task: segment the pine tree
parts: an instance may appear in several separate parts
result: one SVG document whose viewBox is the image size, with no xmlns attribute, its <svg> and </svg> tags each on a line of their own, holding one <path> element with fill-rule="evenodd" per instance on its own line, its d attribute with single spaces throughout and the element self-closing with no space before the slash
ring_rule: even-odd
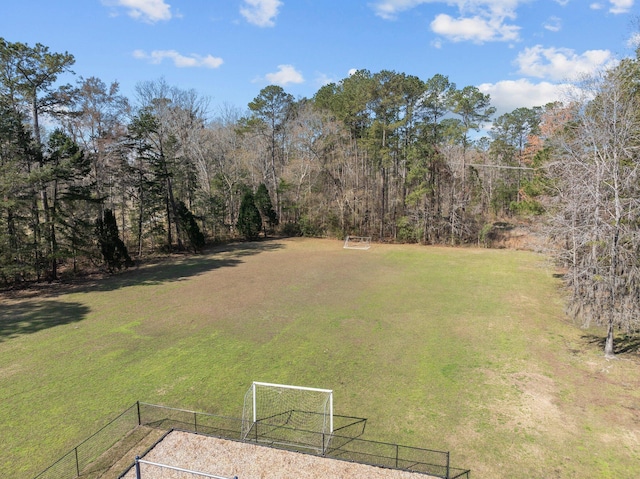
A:
<svg viewBox="0 0 640 479">
<path fill-rule="evenodd" d="M 100 250 L 108 270 L 112 272 L 116 270 L 120 270 L 123 266 L 128 267 L 133 266 L 133 262 L 128 253 L 127 247 L 119 237 L 118 227 L 113 212 L 109 209 L 105 209 L 103 217 L 99 217 L 96 221 L 96 236 Z"/>
<path fill-rule="evenodd" d="M 176 208 L 180 230 L 186 234 L 189 243 L 194 252 L 196 252 L 205 246 L 205 238 L 199 227 L 193 214 L 187 207 L 183 201 L 178 201 Z"/>
<path fill-rule="evenodd" d="M 263 231 L 266 238 L 268 228 L 270 230 L 278 224 L 278 217 L 276 212 L 273 207 L 268 189 L 264 183 L 261 183 L 257 190 L 254 198 L 255 204 L 258 209 L 262 219 Z"/>
<path fill-rule="evenodd" d="M 262 226 L 262 220 L 258 209 L 255 203 L 255 199 L 253 193 L 249 190 L 245 192 L 239 210 L 237 225 L 238 231 L 248 240 L 253 240 L 257 239 Z"/>
<path fill-rule="evenodd" d="M 28 166 L 33 156 L 32 137 L 23 124 L 23 118 L 19 113 L 3 104 L 0 97 L 0 278 L 6 285 L 35 277 L 37 267 L 35 263 L 35 247 L 29 234 L 31 222 L 31 199 L 29 193 L 30 183 L 28 173 Z"/>
</svg>

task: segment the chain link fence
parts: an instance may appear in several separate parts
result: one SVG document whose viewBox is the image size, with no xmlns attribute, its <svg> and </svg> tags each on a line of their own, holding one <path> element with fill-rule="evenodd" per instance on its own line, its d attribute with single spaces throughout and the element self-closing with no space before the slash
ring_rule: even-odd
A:
<svg viewBox="0 0 640 479">
<path fill-rule="evenodd" d="M 101 456 L 118 442 L 120 441 L 139 425 L 138 405 L 134 404 L 95 433 L 82 442 L 53 464 L 38 475 L 33 479 L 75 479 L 81 475 L 91 477 L 91 466 L 96 464 Z"/>
<path fill-rule="evenodd" d="M 470 478 L 470 471 L 451 467 L 449 452 L 431 450 L 360 439 L 365 429 L 366 419 L 334 415 L 334 435 L 302 430 L 307 441 L 299 441 L 301 431 L 283 427 L 276 428 L 270 427 L 261 428 L 259 422 L 251 426 L 251 433 L 246 437 L 245 442 L 253 442 L 293 451 L 324 456 L 330 458 L 427 474 L 447 479 Z M 112 464 L 104 464 L 107 452 L 128 436 L 140 425 L 165 431 L 178 430 L 238 441 L 242 440 L 242 419 L 221 416 L 137 402 L 33 479 L 69 479 L 98 477 Z M 317 450 L 316 444 L 324 444 L 321 449 Z M 315 446 L 305 447 L 306 442 Z"/>
<path fill-rule="evenodd" d="M 425 449 L 361 439 L 355 435 L 327 434 L 309 431 L 301 431 L 281 426 L 275 427 L 269 423 L 263 424 L 258 422 L 253 425 L 252 432 L 246 438 L 246 442 L 254 442 L 276 448 L 320 455 L 329 458 L 394 469 L 427 474 L 433 476 L 450 479 L 454 477 L 468 477 L 468 471 L 456 470 L 450 466 L 450 452 Z M 359 420 L 343 428 L 339 432 L 360 432 L 353 426 L 361 426 L 364 433 L 364 420 Z M 324 450 L 317 450 L 317 444 L 325 444 Z"/>
<path fill-rule="evenodd" d="M 210 414 L 142 403 L 138 403 L 138 407 L 139 421 L 140 425 L 144 425 L 165 430 L 169 430 L 174 429 L 220 437 L 235 440 L 241 440 L 242 419 L 220 416 Z"/>
</svg>

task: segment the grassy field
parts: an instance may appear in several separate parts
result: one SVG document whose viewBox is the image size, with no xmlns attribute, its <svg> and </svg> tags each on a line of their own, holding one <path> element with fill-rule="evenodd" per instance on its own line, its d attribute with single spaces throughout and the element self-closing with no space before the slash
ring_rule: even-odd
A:
<svg viewBox="0 0 640 479">
<path fill-rule="evenodd" d="M 74 288 L 50 287 L 27 295 L 2 297 L 0 312 L 0 421 L 2 440 L 0 478 L 31 478 L 136 400 L 230 416 L 241 416 L 243 395 L 253 380 L 334 389 L 336 413 L 369 418 L 365 438 L 451 451 L 453 466 L 471 469 L 473 478 L 633 478 L 640 469 L 640 364 L 637 344 L 627 343 L 629 351 L 613 361 L 603 359 L 598 331 L 581 330 L 564 316 L 558 281 L 544 257 L 521 251 L 440 248 L 405 245 L 375 245 L 368 251 L 343 250 L 339 241 L 294 239 L 225 246 L 204 254 L 148 266 Z"/>
</svg>

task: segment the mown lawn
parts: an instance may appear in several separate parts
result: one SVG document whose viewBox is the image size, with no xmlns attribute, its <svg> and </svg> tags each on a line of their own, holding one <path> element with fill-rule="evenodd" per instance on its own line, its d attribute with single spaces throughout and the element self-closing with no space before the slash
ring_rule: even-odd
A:
<svg viewBox="0 0 640 479">
<path fill-rule="evenodd" d="M 551 266 L 542 256 L 522 251 L 440 248 L 403 245 L 375 245 L 368 251 L 343 250 L 340 241 L 297 239 L 233 245 L 215 249 L 206 254 L 152 265 L 73 288 L 48 287 L 33 295 L 3 296 L 0 311 L 0 425 L 3 431 L 0 478 L 31 478 L 136 400 L 230 416 L 241 416 L 243 396 L 253 380 L 334 389 L 336 413 L 368 418 L 366 438 L 452 452 L 452 466 L 471 469 L 474 478 L 632 478 L 640 468 L 640 364 L 636 341 L 614 362 L 603 359 L 596 331 L 581 330 L 564 316 L 558 281 Z"/>
</svg>

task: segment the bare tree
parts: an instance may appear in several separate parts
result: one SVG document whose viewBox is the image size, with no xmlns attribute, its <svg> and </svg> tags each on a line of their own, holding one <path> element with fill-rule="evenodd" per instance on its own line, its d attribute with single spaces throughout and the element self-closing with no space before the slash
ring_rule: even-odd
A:
<svg viewBox="0 0 640 479">
<path fill-rule="evenodd" d="M 135 86 L 139 105 L 139 116 L 151 115 L 153 122 L 147 122 L 147 126 L 154 125 L 145 132 L 147 143 L 155 153 L 150 157 L 159 189 L 164 199 L 167 248 L 172 249 L 174 237 L 180 250 L 183 246 L 182 237 L 177 210 L 178 201 L 184 201 L 190 208 L 194 201 L 194 194 L 197 187 L 197 177 L 196 154 L 192 140 L 197 138 L 204 127 L 208 104 L 208 99 L 200 96 L 193 90 L 185 90 L 170 86 L 162 79 L 155 81 L 141 82 Z"/>
<path fill-rule="evenodd" d="M 571 292 L 570 305 L 572 313 L 583 320 L 586 325 L 592 322 L 608 327 L 604 351 L 607 357 L 614 356 L 614 333 L 617 327 L 629 333 L 640 326 L 640 273 L 638 255 L 640 248 L 640 231 L 638 221 L 640 213 L 639 153 L 640 141 L 639 93 L 637 83 L 632 80 L 638 77 L 639 65 L 635 60 L 622 62 L 618 67 L 583 85 L 584 97 L 571 105 L 572 117 L 556 140 L 557 161 L 552 164 L 551 171 L 557 182 L 558 193 L 555 214 L 552 221 L 554 237 L 560 240 L 561 248 L 558 254 L 568 267 L 566 280 Z"/>
<path fill-rule="evenodd" d="M 244 152 L 242 138 L 238 131 L 238 126 L 241 116 L 241 111 L 230 105 L 224 105 L 220 110 L 216 118 L 201 131 L 199 137 L 194 139 L 191 146 L 194 153 L 201 191 L 207 205 L 205 216 L 209 218 L 212 234 L 216 236 L 221 233 L 231 233 L 237 221 L 237 216 L 243 193 L 243 185 L 247 183 L 248 169 L 243 158 Z M 222 231 L 218 226 L 224 227 Z"/>
<path fill-rule="evenodd" d="M 119 170 L 118 162 L 119 158 L 118 146 L 126 132 L 125 120 L 130 111 L 128 99 L 119 93 L 119 86 L 116 81 L 108 85 L 96 77 L 81 80 L 74 97 L 73 113 L 65 116 L 62 120 L 66 130 L 74 141 L 83 149 L 91 164 L 90 179 L 95 186 L 96 198 L 108 200 L 107 208 L 115 211 L 119 179 L 122 174 Z M 124 220 L 121 225 L 122 230 L 126 232 Z M 99 216 L 103 215 L 102 204 Z M 122 216 L 124 216 L 124 206 L 122 206 Z"/>
</svg>

